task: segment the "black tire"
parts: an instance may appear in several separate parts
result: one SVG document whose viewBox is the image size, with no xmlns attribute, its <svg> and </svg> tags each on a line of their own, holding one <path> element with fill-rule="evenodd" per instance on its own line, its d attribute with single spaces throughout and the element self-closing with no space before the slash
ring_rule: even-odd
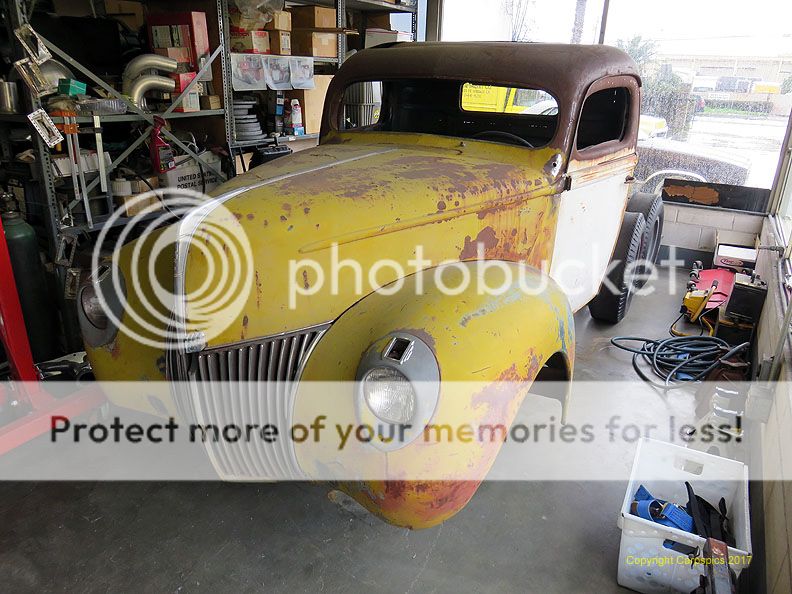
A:
<svg viewBox="0 0 792 594">
<path fill-rule="evenodd" d="M 626 212 L 624 217 L 607 276 L 607 282 L 603 281 L 598 294 L 588 305 L 591 316 L 597 320 L 613 324 L 620 322 L 626 316 L 632 297 L 637 286 L 632 278 L 626 278 L 626 272 L 633 262 L 639 260 L 644 250 L 643 242 L 645 235 L 646 222 L 641 213 Z M 611 286 L 615 288 L 615 292 L 611 290 Z"/>
<path fill-rule="evenodd" d="M 627 212 L 640 213 L 644 216 L 646 227 L 644 237 L 645 253 L 642 257 L 652 264 L 656 263 L 661 243 L 664 218 L 664 204 L 661 196 L 647 193 L 635 193 L 629 199 L 627 205 Z M 638 286 L 642 286 L 645 282 L 640 282 Z"/>
</svg>

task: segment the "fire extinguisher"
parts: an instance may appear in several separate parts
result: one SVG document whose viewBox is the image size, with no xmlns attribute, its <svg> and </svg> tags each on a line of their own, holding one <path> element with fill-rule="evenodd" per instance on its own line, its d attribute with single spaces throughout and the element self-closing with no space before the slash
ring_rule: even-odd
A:
<svg viewBox="0 0 792 594">
<path fill-rule="evenodd" d="M 175 159 L 172 147 L 162 138 L 161 131 L 166 124 L 165 120 L 162 117 L 154 116 L 154 125 L 151 134 L 150 151 L 152 166 L 156 174 L 162 174 L 175 168 Z"/>
</svg>

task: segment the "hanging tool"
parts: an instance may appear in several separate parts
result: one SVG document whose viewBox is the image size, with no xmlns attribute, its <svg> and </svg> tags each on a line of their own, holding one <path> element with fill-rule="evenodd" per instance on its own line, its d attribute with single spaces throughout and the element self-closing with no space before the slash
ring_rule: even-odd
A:
<svg viewBox="0 0 792 594">
<path fill-rule="evenodd" d="M 53 111 L 54 116 L 63 118 L 63 124 L 57 125 L 58 129 L 62 132 L 65 137 L 65 141 L 69 158 L 70 170 L 75 198 L 76 203 L 81 197 L 79 182 L 77 174 L 76 163 L 75 159 L 74 146 L 71 140 L 72 135 L 76 133 L 69 122 L 67 117 L 70 112 L 60 111 Z M 65 217 L 72 218 L 71 211 L 68 207 Z"/>
<path fill-rule="evenodd" d="M 63 123 L 57 126 L 64 134 L 71 168 L 71 175 L 75 198 L 72 205 L 82 201 L 84 205 L 86 218 L 89 228 L 93 228 L 93 223 L 83 169 L 82 158 L 78 136 L 79 131 L 75 112 L 59 110 L 52 112 L 52 115 L 63 118 Z M 72 218 L 71 207 L 67 206 L 63 217 Z"/>
<path fill-rule="evenodd" d="M 78 127 L 76 114 L 72 114 L 68 119 L 74 131 L 72 138 L 74 145 L 74 150 L 77 160 L 76 165 L 81 185 L 81 192 L 84 205 L 86 218 L 89 228 L 93 228 L 93 223 L 87 187 L 84 174 L 84 168 L 82 162 L 82 157 L 78 135 Z"/>
<path fill-rule="evenodd" d="M 102 131 L 100 117 L 94 114 L 92 117 L 94 129 L 99 176 L 101 191 L 106 194 L 108 191 L 108 185 L 106 168 L 104 158 Z"/>
<path fill-rule="evenodd" d="M 158 175 L 176 168 L 174 152 L 169 143 L 162 138 L 162 129 L 167 124 L 163 118 L 154 116 L 154 126 L 151 133 L 150 148 L 151 161 L 154 173 Z"/>
</svg>

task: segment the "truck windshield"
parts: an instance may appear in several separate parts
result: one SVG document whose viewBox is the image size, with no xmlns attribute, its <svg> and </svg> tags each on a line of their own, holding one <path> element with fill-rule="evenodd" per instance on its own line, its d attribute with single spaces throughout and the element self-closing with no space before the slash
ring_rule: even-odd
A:
<svg viewBox="0 0 792 594">
<path fill-rule="evenodd" d="M 377 81 L 354 83 L 345 90 L 343 120 L 339 127 L 344 130 L 356 129 L 378 131 L 413 132 L 478 139 L 537 148 L 547 145 L 555 135 L 558 119 L 558 105 L 554 97 L 544 90 L 476 84 L 464 81 L 428 79 Z"/>
</svg>

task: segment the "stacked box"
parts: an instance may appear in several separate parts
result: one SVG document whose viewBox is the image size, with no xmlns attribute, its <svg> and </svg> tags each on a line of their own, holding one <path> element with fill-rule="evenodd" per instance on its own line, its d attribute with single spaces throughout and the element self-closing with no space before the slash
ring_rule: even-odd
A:
<svg viewBox="0 0 792 594">
<path fill-rule="evenodd" d="M 337 13 L 335 9 L 316 6 L 305 6 L 303 7 L 293 7 L 290 9 L 291 15 L 291 24 L 294 29 L 300 28 L 305 29 L 332 29 L 337 27 Z"/>
<path fill-rule="evenodd" d="M 176 12 L 150 13 L 147 19 L 150 40 L 153 48 L 180 47 L 188 47 L 190 51 L 190 68 L 196 71 L 200 69 L 208 58 L 210 53 L 206 16 L 204 12 L 191 11 L 193 12 Z M 210 69 L 201 80 L 211 80 L 211 71 Z"/>
<path fill-rule="evenodd" d="M 167 47 L 163 48 L 154 48 L 154 53 L 176 60 L 181 65 L 185 65 L 189 68 L 191 57 L 191 53 L 189 47 Z"/>
<path fill-rule="evenodd" d="M 209 110 L 222 109 L 222 104 L 220 96 L 216 95 L 200 95 L 200 108 L 204 110 Z"/>
<path fill-rule="evenodd" d="M 288 32 L 292 30 L 292 20 L 291 13 L 286 11 L 276 11 L 273 15 L 273 20 L 264 25 L 266 30 L 280 31 L 284 31 Z"/>
<path fill-rule="evenodd" d="M 338 45 L 337 34 L 310 30 L 301 29 L 293 31 L 292 36 L 292 54 L 300 56 L 319 57 L 334 58 L 338 57 Z"/>
<path fill-rule="evenodd" d="M 239 32 L 235 31 L 230 33 L 230 44 L 232 52 L 239 53 L 267 54 L 271 53 L 270 44 L 270 32 L 264 31 L 255 31 Z"/>
<path fill-rule="evenodd" d="M 271 53 L 277 55 L 291 55 L 291 34 L 289 31 L 279 30 L 270 30 L 270 45 Z"/>
<path fill-rule="evenodd" d="M 173 110 L 176 112 L 191 112 L 200 111 L 200 93 L 198 89 L 199 83 L 186 95 L 178 106 Z M 190 72 L 186 73 L 172 73 L 168 76 L 176 81 L 176 85 L 172 97 L 174 99 L 183 92 L 196 76 L 196 72 Z"/>
</svg>

